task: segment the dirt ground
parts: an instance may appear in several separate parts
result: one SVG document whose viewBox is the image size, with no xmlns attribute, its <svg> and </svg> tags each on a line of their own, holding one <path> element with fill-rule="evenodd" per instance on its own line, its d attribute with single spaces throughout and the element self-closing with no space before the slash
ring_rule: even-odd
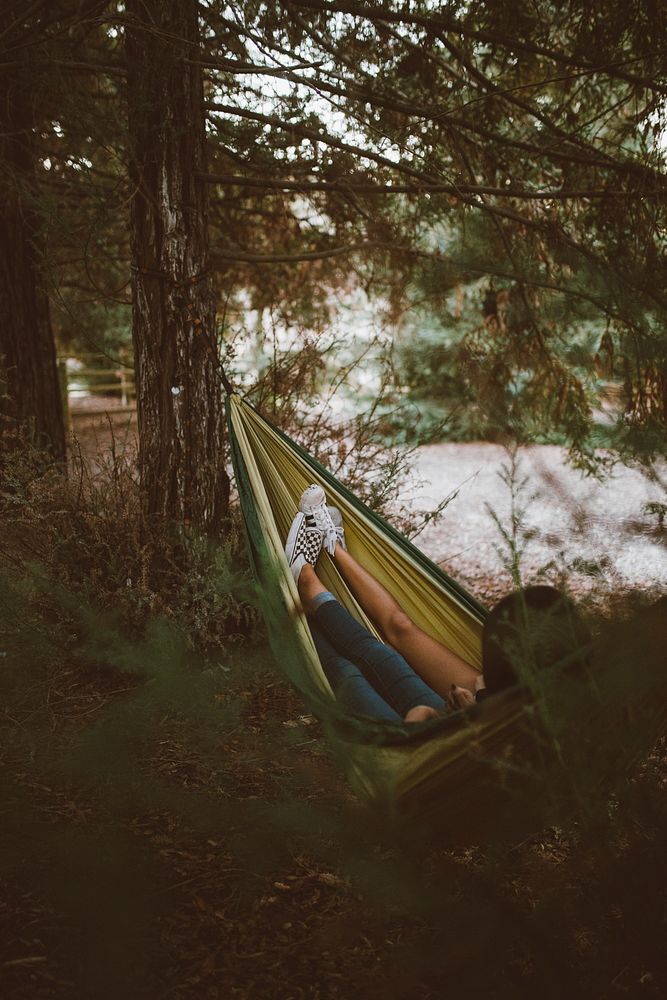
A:
<svg viewBox="0 0 667 1000">
<path fill-rule="evenodd" d="M 0 721 L 0 784 L 5 781 L 0 859 L 0 996 L 16 1000 L 117 1000 L 229 1000 L 457 1000 L 582 997 L 662 997 L 667 987 L 664 945 L 667 756 L 659 745 L 593 826 L 553 827 L 503 852 L 420 843 L 420 831 L 394 838 L 358 803 L 339 775 L 330 743 L 262 645 L 226 649 L 207 669 L 123 675 L 96 662 L 114 622 L 104 619 L 84 650 L 65 622 L 66 644 L 46 620 L 41 634 L 13 636 L 23 657 Z M 664 537 L 641 509 L 661 492 L 629 469 L 601 486 L 566 467 L 561 449 L 537 448 L 521 455 L 528 493 L 541 491 L 526 513 L 526 578 L 558 556 L 554 572 L 578 559 L 601 563 L 571 571 L 583 587 L 665 587 Z M 490 444 L 443 445 L 421 449 L 416 474 L 432 483 L 421 487 L 415 502 L 431 506 L 460 486 L 442 521 L 426 530 L 418 542 L 489 604 L 511 581 L 493 545 L 499 535 L 484 505 L 489 502 L 505 521 L 508 491 L 497 476 L 505 454 Z M 125 415 L 75 418 L 80 449 L 101 471 L 111 443 L 133 461 L 137 434 Z M 148 636 L 137 650 L 142 665 L 151 640 Z M 13 667 L 7 637 L 3 665 Z"/>
</svg>

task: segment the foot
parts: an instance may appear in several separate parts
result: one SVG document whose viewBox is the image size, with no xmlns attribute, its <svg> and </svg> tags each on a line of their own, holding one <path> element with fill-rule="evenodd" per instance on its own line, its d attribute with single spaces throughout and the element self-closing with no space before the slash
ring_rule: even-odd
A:
<svg viewBox="0 0 667 1000">
<path fill-rule="evenodd" d="M 347 548 L 345 540 L 345 536 L 342 515 L 340 511 L 337 507 L 329 506 L 328 511 L 335 529 L 337 542 L 346 550 Z"/>
<path fill-rule="evenodd" d="M 299 504 L 300 511 L 305 515 L 307 526 L 319 530 L 323 546 L 330 555 L 334 554 L 337 538 L 336 528 L 326 503 L 326 496 L 324 490 L 318 484 L 312 484 L 303 492 Z"/>
<path fill-rule="evenodd" d="M 294 579 L 297 584 L 301 572 L 305 565 L 315 566 L 322 547 L 322 533 L 318 527 L 308 524 L 306 513 L 300 512 L 294 517 L 285 546 L 285 554 Z"/>
<path fill-rule="evenodd" d="M 446 696 L 446 700 L 450 709 L 455 710 L 464 709 L 475 703 L 475 694 L 467 688 L 451 684 L 450 690 Z"/>
<path fill-rule="evenodd" d="M 421 706 L 416 706 L 409 710 L 403 719 L 407 723 L 416 723 L 423 722 L 440 717 L 440 713 L 435 709 L 429 706 L 419 705 Z"/>
</svg>

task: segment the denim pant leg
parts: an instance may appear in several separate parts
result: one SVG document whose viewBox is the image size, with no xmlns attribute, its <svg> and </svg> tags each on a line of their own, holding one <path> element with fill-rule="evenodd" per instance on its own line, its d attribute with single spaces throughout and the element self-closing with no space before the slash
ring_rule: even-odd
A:
<svg viewBox="0 0 667 1000">
<path fill-rule="evenodd" d="M 316 625 L 311 620 L 310 628 L 323 669 L 338 702 L 353 713 L 387 721 L 401 722 L 402 718 L 377 692 L 366 679 L 358 667 L 337 652 L 334 647 Z"/>
<path fill-rule="evenodd" d="M 426 705 L 442 712 L 446 706 L 444 700 L 423 681 L 397 651 L 376 639 L 335 600 L 329 600 L 318 606 L 311 616 L 311 620 L 339 654 L 360 668 L 364 676 L 378 693 L 403 718 L 410 709 L 418 705 Z"/>
</svg>

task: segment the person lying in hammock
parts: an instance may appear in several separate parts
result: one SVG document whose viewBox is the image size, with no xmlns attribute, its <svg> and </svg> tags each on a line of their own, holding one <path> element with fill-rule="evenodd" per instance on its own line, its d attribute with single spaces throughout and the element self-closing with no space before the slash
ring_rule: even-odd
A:
<svg viewBox="0 0 667 1000">
<path fill-rule="evenodd" d="M 517 627 L 527 613 L 550 627 L 535 629 L 541 638 L 540 653 L 553 663 L 589 644 L 589 631 L 572 602 L 553 587 L 532 586 L 500 600 L 485 621 L 482 637 L 482 674 L 452 650 L 423 631 L 406 614 L 386 589 L 347 551 L 342 518 L 337 508 L 327 506 L 324 490 L 314 483 L 303 493 L 286 542 L 285 553 L 305 611 L 322 666 L 337 700 L 352 712 L 392 722 L 422 722 L 442 714 L 448 708 L 461 709 L 518 682 L 512 662 L 516 655 Z M 329 552 L 353 594 L 388 642 L 380 642 L 339 603 L 320 581 L 314 569 L 323 546 Z"/>
</svg>

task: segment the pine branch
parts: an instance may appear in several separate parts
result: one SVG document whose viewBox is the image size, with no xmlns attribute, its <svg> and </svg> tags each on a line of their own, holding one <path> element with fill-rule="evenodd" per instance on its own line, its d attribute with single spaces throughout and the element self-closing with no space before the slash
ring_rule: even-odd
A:
<svg viewBox="0 0 667 1000">
<path fill-rule="evenodd" d="M 601 73 L 618 78 L 661 94 L 667 94 L 667 84 L 660 83 L 651 77 L 640 76 L 622 71 L 622 67 L 642 61 L 643 56 L 599 64 L 595 64 L 565 52 L 537 45 L 514 36 L 510 37 L 502 34 L 471 28 L 468 23 L 447 14 L 422 15 L 408 11 L 391 11 L 384 7 L 364 5 L 346 0 L 335 0 L 331 3 L 324 0 L 289 0 L 289 5 L 335 15 L 345 13 L 373 22 L 416 25 L 425 28 L 439 36 L 442 31 L 449 32 L 487 44 L 499 45 L 513 52 L 522 52 L 540 56 L 565 66 L 573 66 L 595 73 Z"/>
<path fill-rule="evenodd" d="M 343 182 L 310 180 L 306 181 L 281 180 L 270 177 L 266 178 L 207 173 L 197 175 L 199 179 L 207 182 L 258 188 L 289 190 L 298 192 L 321 191 L 375 195 L 415 194 L 420 195 L 434 193 L 458 196 L 473 195 L 543 201 L 555 201 L 604 198 L 608 197 L 633 199 L 658 198 L 667 193 L 667 183 L 663 188 L 652 191 L 629 191 L 600 188 L 584 189 L 533 191 L 508 187 L 495 187 L 469 183 L 445 184 L 429 181 L 419 185 L 413 185 L 396 183 L 388 184 L 363 183 L 355 180 Z M 486 207 L 480 203 L 471 203 L 480 208 Z"/>
<path fill-rule="evenodd" d="M 226 250 L 218 246 L 211 246 L 211 256 L 233 261 L 265 264 L 282 263 L 293 263 L 322 260 L 344 255 L 358 251 L 367 252 L 374 249 L 379 249 L 382 245 L 378 243 L 366 242 L 368 243 L 352 244 L 319 251 L 312 251 L 296 254 L 283 253 L 263 254 L 255 254 L 233 250 Z"/>
<path fill-rule="evenodd" d="M 599 156 L 595 148 L 578 141 L 575 147 L 576 132 L 563 131 L 559 138 L 571 136 L 572 149 L 560 144 L 549 147 L 498 133 L 481 125 L 471 117 L 465 118 L 454 113 L 486 99 L 511 94 L 528 87 L 533 88 L 560 80 L 577 78 L 580 74 L 552 78 L 494 92 L 475 98 L 464 105 L 448 110 L 441 107 L 414 104 L 393 94 L 380 94 L 346 79 L 344 88 L 319 78 L 316 81 L 292 72 L 276 70 L 276 75 L 304 87 L 341 97 L 349 101 L 399 113 L 436 124 L 443 122 L 449 131 L 454 127 L 478 137 L 481 143 L 466 136 L 466 141 L 472 142 L 481 153 L 492 143 L 523 151 L 538 158 L 574 163 L 595 168 L 605 168 L 624 175 L 633 172 L 659 181 L 665 175 L 643 163 L 619 159 L 604 151 Z M 205 65 L 211 68 L 223 68 L 223 63 L 207 58 Z M 366 119 L 359 118 L 360 124 L 377 132 L 377 126 Z M 430 140 L 438 145 L 438 139 L 432 136 Z M 392 142 L 392 135 L 384 136 Z M 583 75 L 591 74 L 587 69 Z M 594 118 L 585 124 L 591 124 Z"/>
<path fill-rule="evenodd" d="M 127 77 L 126 68 L 120 64 L 115 65 L 74 60 L 52 59 L 36 60 L 30 59 L 30 67 L 36 69 L 57 67 L 75 73 L 82 72 L 95 74 L 105 74 L 111 76 Z M 0 63 L 0 70 L 21 68 L 24 64 L 18 61 Z"/>
<path fill-rule="evenodd" d="M 389 169 L 431 183 L 437 179 L 406 165 L 397 163 L 373 151 L 340 140 L 322 131 L 318 131 L 296 123 L 287 122 L 280 118 L 236 106 L 206 101 L 205 106 L 207 110 L 223 113 L 253 121 L 267 124 L 314 142 L 320 142 L 342 152 L 348 152 L 357 157 L 363 157 Z M 209 118 L 218 128 L 220 123 L 214 118 Z"/>
</svg>

